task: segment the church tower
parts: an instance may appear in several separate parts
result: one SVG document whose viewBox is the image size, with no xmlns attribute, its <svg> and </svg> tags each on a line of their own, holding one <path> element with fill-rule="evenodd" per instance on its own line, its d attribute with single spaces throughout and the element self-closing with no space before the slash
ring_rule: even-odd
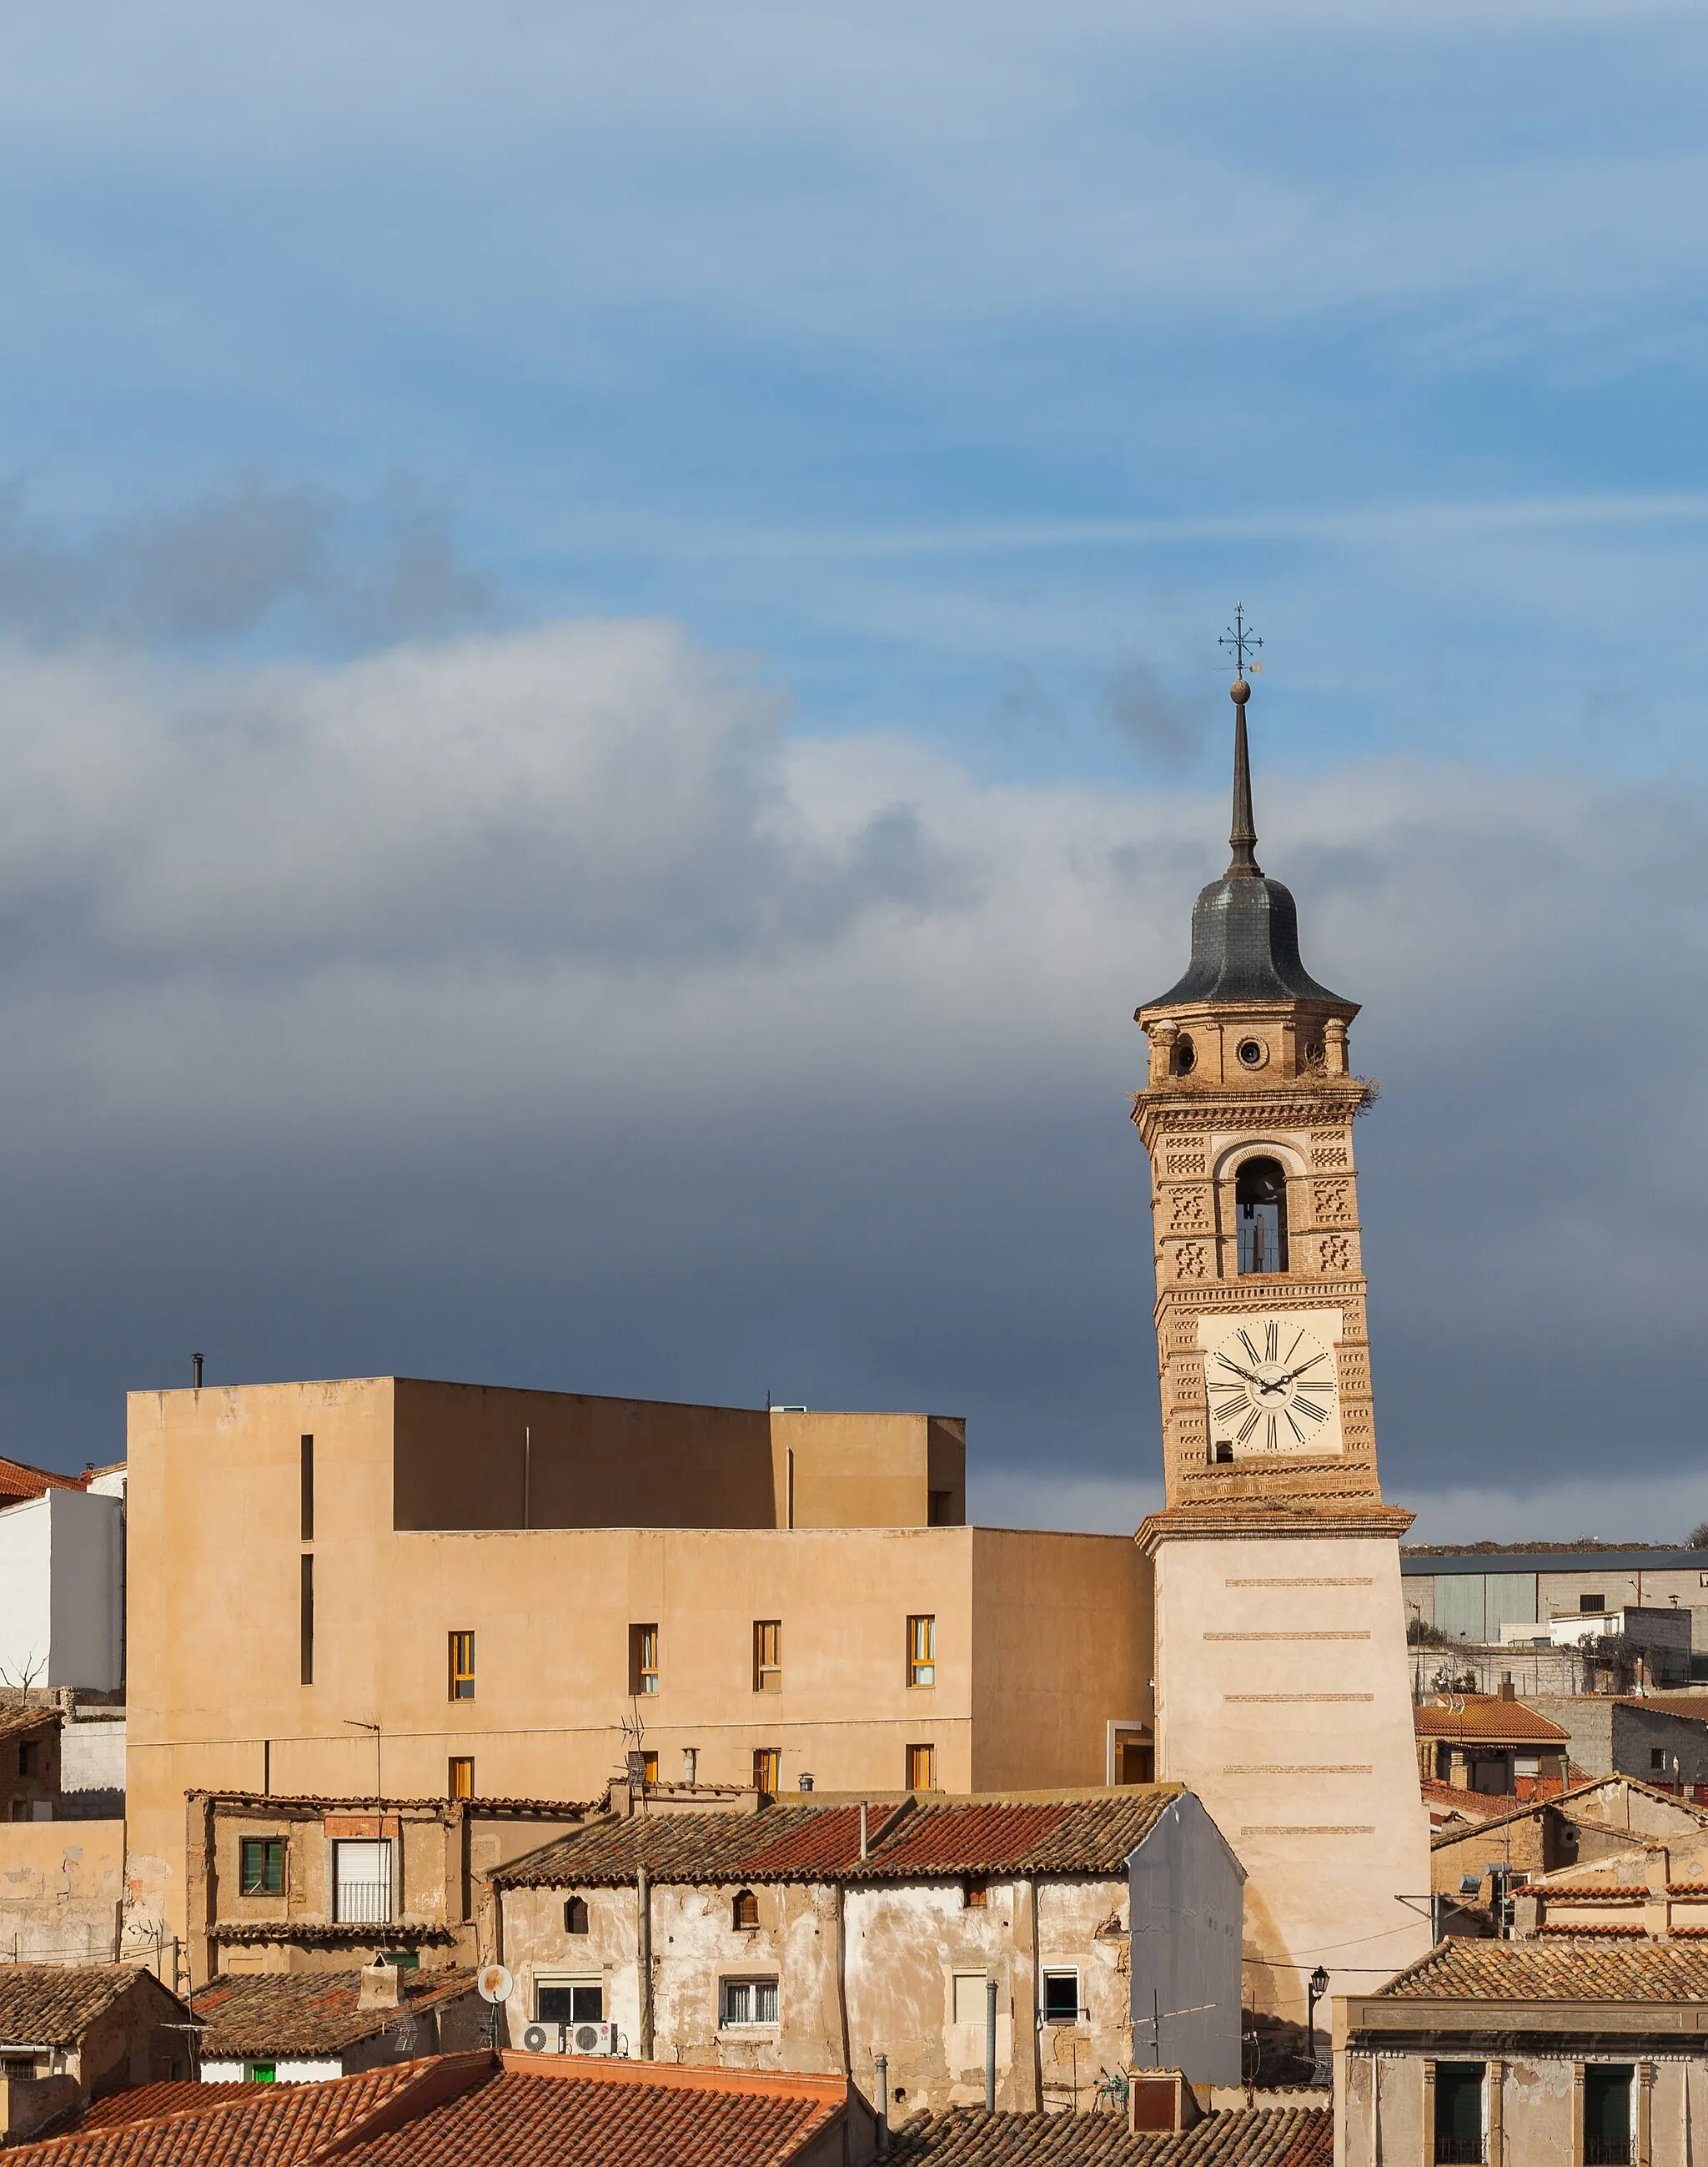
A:
<svg viewBox="0 0 1708 2167">
<path fill-rule="evenodd" d="M 1166 1503 L 1139 1531 L 1155 1574 L 1156 1776 L 1195 1789 L 1245 1864 L 1247 2006 L 1302 2016 L 1306 1978 L 1320 1962 L 1337 1992 L 1409 1961 L 1428 1947 L 1427 1922 L 1398 1900 L 1430 1889 L 1427 1821 L 1418 1785 L 1397 1545 L 1412 1516 L 1383 1502 L 1378 1481 L 1352 1127 L 1372 1094 L 1349 1069 L 1348 1033 L 1358 1008 L 1311 978 L 1301 961 L 1293 896 L 1256 863 L 1243 669 L 1231 688 L 1235 718 L 1231 861 L 1197 899 L 1185 975 L 1135 1015 L 1149 1039 L 1149 1076 L 1132 1112 L 1151 1162 Z"/>
</svg>

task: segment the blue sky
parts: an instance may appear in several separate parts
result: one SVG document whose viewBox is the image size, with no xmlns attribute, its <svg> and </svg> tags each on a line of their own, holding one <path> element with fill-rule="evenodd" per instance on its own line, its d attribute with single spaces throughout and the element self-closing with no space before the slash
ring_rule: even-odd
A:
<svg viewBox="0 0 1708 2167">
<path fill-rule="evenodd" d="M 1696 1510 L 1695 1444 L 1663 1414 L 1691 1312 L 1659 1303 L 1703 1187 L 1688 1147 L 1703 962 L 1688 875 L 1704 812 L 1698 624 L 1708 524 L 1700 12 L 1645 6 L 878 6 L 350 5 L 97 4 L 0 24 L 0 622 L 13 776 L 1 983 L 34 1031 L 12 1053 L 13 1209 L 54 1233 L 0 1359 L 0 1449 L 111 1457 L 119 1390 L 160 1380 L 215 1314 L 233 1375 L 398 1366 L 693 1397 L 792 1370 L 791 1396 L 953 1403 L 991 1440 L 991 1508 L 1026 1513 L 1040 1410 L 1067 1407 L 1083 1517 L 1119 1522 L 1153 1470 L 1141 1169 L 1118 1120 L 1134 1000 L 1174 974 L 1192 892 L 1216 858 L 1227 713 L 1217 635 L 1243 597 L 1267 643 L 1253 724 L 1270 864 L 1298 888 L 1312 967 L 1360 996 L 1388 1091 L 1367 1149 L 1370 1253 L 1390 1256 L 1391 1476 L 1452 1528 L 1589 1514 L 1610 1423 L 1653 1451 L 1645 1525 Z M 1470 1289 L 1491 1380 L 1513 1338 L 1540 1335 L 1534 1384 L 1445 1444 L 1439 1367 L 1465 1246 L 1508 1262 Z M 482 1289 L 372 1232 L 429 1194 L 448 1254 L 475 1228 L 599 1311 L 581 1336 L 498 1278 Z M 1605 1264 L 1552 1311 L 1520 1295 L 1543 1140 L 1596 1162 L 1565 1250 Z M 285 802 L 312 832 L 325 792 L 350 857 L 388 868 L 315 918 L 268 866 Z M 547 805 L 589 850 L 635 808 L 626 760 L 698 779 L 599 889 L 528 824 Z M 368 1201 L 343 1227 L 336 1301 L 266 1269 L 303 1189 Z M 819 977 L 885 1045 L 858 1091 L 828 1007 L 815 1068 L 785 1058 L 804 912 Z M 659 1337 L 647 1290 L 690 1254 L 724 1258 L 734 1216 L 747 1258 L 699 1323 Z M 442 1013 L 491 1003 L 498 1055 L 428 1108 L 420 1065 Z M 616 1135 L 657 1069 L 685 1061 L 722 1079 L 641 1140 Z M 531 1220 L 534 1153 L 578 1168 L 586 1254 Z M 1641 1110 L 1612 1127 L 1584 1052 L 1637 1029 Z M 1613 1343 L 1593 1417 L 1550 1354 L 1595 1317 Z M 62 1360 L 98 1287 L 100 1348 L 68 1398 Z M 927 1260 L 951 1238 L 981 1253 L 976 1303 Z M 996 1075 L 1013 1093 L 951 1150 L 955 1114 Z M 323 1053 L 305 1098 L 272 1095 L 307 1037 Z M 454 702 L 466 740 L 411 724 L 407 701 Z M 907 1231 L 924 1164 L 941 1189 L 938 1234 Z M 928 1089 L 894 1046 L 937 1022 Z M 913 914 L 905 969 L 865 913 Z M 579 749 L 559 770 L 533 734 L 548 711 Z M 967 927 L 1038 950 L 1005 973 Z M 211 1151 L 221 1171 L 191 1210 L 179 1177 Z M 1520 1453 L 1507 1503 L 1485 1481 L 1494 1448 Z M 901 983 L 946 926 L 940 983 Z M 1006 1038 L 960 993 L 975 983 L 1008 1011 Z M 595 976 L 599 1057 L 572 1026 Z M 553 674 L 573 654 L 605 704 Z"/>
</svg>

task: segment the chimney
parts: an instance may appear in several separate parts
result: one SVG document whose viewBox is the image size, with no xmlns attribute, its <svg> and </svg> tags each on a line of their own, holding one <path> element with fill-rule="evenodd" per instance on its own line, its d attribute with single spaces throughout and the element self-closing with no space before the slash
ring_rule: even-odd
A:
<svg viewBox="0 0 1708 2167">
<path fill-rule="evenodd" d="M 1503 1703 L 1512 1703 L 1516 1700 L 1515 1689 L 1511 1672 L 1504 1674 L 1500 1686 L 1499 1698 Z"/>
<path fill-rule="evenodd" d="M 204 1355 L 200 1352 L 194 1352 L 193 1355 L 193 1388 L 198 1392 L 203 1386 Z"/>
<path fill-rule="evenodd" d="M 1129 2127 L 1131 2133 L 1164 2132 L 1182 2133 L 1192 2127 L 1202 2117 L 1203 2111 L 1191 2084 L 1179 2068 L 1151 2069 L 1132 2071 L 1129 2095 Z"/>
<path fill-rule="evenodd" d="M 689 1788 L 695 1785 L 697 1772 L 697 1747 L 686 1746 L 682 1749 L 683 1781 Z"/>
<path fill-rule="evenodd" d="M 396 2008 L 403 2005 L 402 1968 L 381 1960 L 362 1968 L 357 2009 Z"/>
<path fill-rule="evenodd" d="M 865 1801 L 862 1799 L 859 1809 L 859 1858 L 862 1862 L 867 1862 L 870 1855 L 869 1844 L 868 1807 Z"/>
</svg>

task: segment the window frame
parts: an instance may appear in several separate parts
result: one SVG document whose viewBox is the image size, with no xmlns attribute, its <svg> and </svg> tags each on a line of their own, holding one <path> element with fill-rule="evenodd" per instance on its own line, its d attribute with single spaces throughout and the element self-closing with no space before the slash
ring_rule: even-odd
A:
<svg viewBox="0 0 1708 2167">
<path fill-rule="evenodd" d="M 629 1629 L 629 1690 L 632 1698 L 655 1698 L 660 1691 L 659 1645 L 659 1626 L 655 1623 L 631 1623 Z"/>
<path fill-rule="evenodd" d="M 315 1436 L 311 1433 L 300 1433 L 300 1539 L 306 1544 L 315 1539 Z"/>
<path fill-rule="evenodd" d="M 767 1796 L 776 1797 L 780 1792 L 780 1746 L 755 1746 L 753 1750 L 753 1788 Z"/>
<path fill-rule="evenodd" d="M 1040 2021 L 1045 2024 L 1063 2027 L 1079 2024 L 1086 2021 L 1081 1968 L 1076 1964 L 1046 1964 L 1040 1967 L 1040 1990 L 1039 2007 Z M 1071 1979 L 1073 1986 L 1074 2010 L 1071 2015 L 1059 2013 L 1051 2015 L 1050 2006 L 1051 1982 Z"/>
<path fill-rule="evenodd" d="M 549 1971 L 536 1973 L 532 1984 L 533 2022 L 546 2024 L 568 2025 L 605 2022 L 605 1983 L 603 1973 Z M 595 2014 L 546 2015 L 541 2006 L 542 1995 L 547 1992 L 568 1992 L 572 2011 L 576 1995 L 593 1992 L 599 1996 L 599 2007 Z"/>
<path fill-rule="evenodd" d="M 397 1908 L 396 1871 L 397 1861 L 392 1837 L 333 1839 L 330 1879 L 332 1921 L 334 1924 L 392 1925 Z M 341 1893 L 346 1888 L 375 1889 L 383 1891 L 383 1915 L 378 1919 L 356 1919 L 345 1916 Z M 358 1845 L 363 1849 L 377 1851 L 381 1855 L 378 1862 L 383 1869 L 380 1879 L 369 1882 L 346 1878 L 340 1870 L 343 1857 Z"/>
<path fill-rule="evenodd" d="M 907 1621 L 907 1684 L 910 1690 L 934 1688 L 936 1682 L 936 1613 L 910 1613 Z"/>
<path fill-rule="evenodd" d="M 475 1796 L 475 1763 L 473 1756 L 452 1755 L 447 1758 L 447 1799 L 454 1800 L 472 1800 Z"/>
<path fill-rule="evenodd" d="M 987 2020 L 987 1996 L 991 1974 L 988 1970 L 961 1967 L 952 1969 L 950 1986 L 950 2021 L 957 2024 L 975 2025 L 983 2031 Z M 960 2013 L 960 1988 L 976 1984 L 977 1990 L 977 2012 L 974 2017 L 964 2017 Z"/>
<path fill-rule="evenodd" d="M 1637 2117 L 1640 2084 L 1637 2063 L 1594 2059 L 1581 2064 L 1584 2083 L 1584 2157 L 1586 2167 L 1630 2167 L 1637 2157 Z M 1625 2128 L 1621 2137 L 1612 2139 L 1618 2150 L 1610 2155 L 1605 2148 L 1608 2141 L 1603 2131 L 1590 2131 L 1590 2097 L 1592 2076 L 1609 2088 L 1621 2087 L 1625 2094 Z"/>
<path fill-rule="evenodd" d="M 758 1931 L 760 1926 L 757 1892 L 750 1888 L 743 1888 L 737 1891 L 732 1901 L 732 1930 L 739 1932 L 751 1932 Z"/>
<path fill-rule="evenodd" d="M 563 1930 L 566 1937 L 579 1938 L 590 1934 L 590 1914 L 585 1897 L 578 1894 L 573 1894 L 565 1898 L 563 1913 Z"/>
<path fill-rule="evenodd" d="M 780 2024 L 780 1975 L 774 1972 L 767 1974 L 741 1974 L 720 1975 L 717 1983 L 717 2031 L 733 2031 L 748 2033 L 777 2031 Z M 769 2016 L 758 2014 L 733 2015 L 732 2004 L 738 1995 L 747 1995 L 750 2010 L 758 2011 L 760 1995 L 769 1988 L 772 2012 Z"/>
<path fill-rule="evenodd" d="M 754 1619 L 753 1625 L 753 1688 L 755 1693 L 782 1691 L 781 1619 Z"/>
<path fill-rule="evenodd" d="M 447 1699 L 452 1703 L 472 1701 L 475 1698 L 476 1634 L 474 1629 L 452 1629 L 448 1635 L 447 1659 Z"/>
<path fill-rule="evenodd" d="M 286 1884 L 286 1837 L 269 1835 L 239 1836 L 239 1895 L 246 1896 L 283 1895 Z M 251 1857 L 259 1858 L 259 1878 L 251 1878 Z M 277 1885 L 269 1885 L 272 1870 L 277 1865 Z"/>
<path fill-rule="evenodd" d="M 1436 2060 L 1432 2065 L 1433 2127 L 1424 2133 L 1428 2159 L 1449 2167 L 1469 2148 L 1473 2162 L 1482 2160 L 1486 2149 L 1489 2120 L 1489 2069 L 1486 2060 Z M 1451 2091 L 1456 2096 L 1469 2091 L 1473 2072 L 1475 2081 L 1478 2128 L 1474 2137 L 1443 2127 L 1444 2118 L 1452 2121 L 1445 2105 Z M 1444 2077 L 1464 2083 L 1444 2083 Z"/>
<path fill-rule="evenodd" d="M 933 1793 L 938 1789 L 935 1742 L 909 1742 L 904 1746 L 906 1781 L 904 1788 L 911 1793 L 920 1792 Z M 922 1762 L 926 1778 L 923 1783 L 916 1782 L 915 1778 Z"/>
</svg>

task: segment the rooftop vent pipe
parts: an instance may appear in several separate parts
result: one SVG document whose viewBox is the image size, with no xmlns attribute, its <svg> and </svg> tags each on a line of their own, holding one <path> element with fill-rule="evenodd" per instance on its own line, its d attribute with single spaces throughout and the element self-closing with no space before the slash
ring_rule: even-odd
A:
<svg viewBox="0 0 1708 2167">
<path fill-rule="evenodd" d="M 202 1388 L 204 1372 L 204 1354 L 196 1351 L 193 1355 L 193 1388 L 198 1391 Z"/>
</svg>

